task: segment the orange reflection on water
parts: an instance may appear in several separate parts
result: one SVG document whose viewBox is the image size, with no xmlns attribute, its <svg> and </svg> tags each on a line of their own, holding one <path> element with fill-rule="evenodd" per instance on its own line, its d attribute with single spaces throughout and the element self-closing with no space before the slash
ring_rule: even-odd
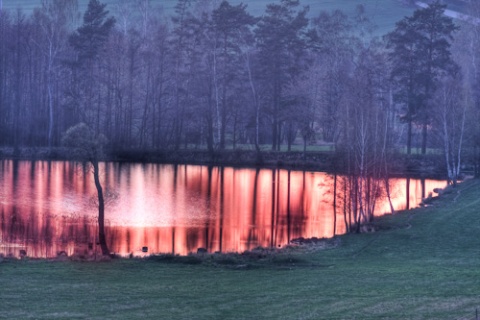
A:
<svg viewBox="0 0 480 320">
<path fill-rule="evenodd" d="M 142 255 L 142 247 L 148 247 L 148 253 L 164 253 L 187 254 L 203 247 L 212 252 L 240 252 L 260 246 L 269 247 L 281 246 L 298 237 L 328 237 L 345 232 L 342 177 L 337 177 L 337 194 L 334 195 L 334 177 L 323 172 L 309 172 L 268 169 L 246 169 L 183 165 L 131 164 L 108 163 L 102 165 L 102 180 L 106 196 L 107 241 L 111 250 L 122 255 Z M 24 249 L 30 257 L 52 257 L 62 250 L 67 254 L 92 254 L 96 248 L 96 192 L 91 172 L 88 167 L 83 167 L 66 162 L 2 161 L 0 165 L 0 253 L 17 255 Z M 447 184 L 443 181 L 409 179 L 410 192 L 409 199 L 410 207 L 420 203 L 422 193 L 427 195 L 434 188 L 442 188 Z M 390 179 L 390 190 L 391 202 L 396 210 L 406 208 L 407 179 Z M 390 202 L 384 193 L 377 201 L 375 216 L 390 212 Z M 333 208 L 334 196 L 337 203 L 337 209 Z"/>
</svg>

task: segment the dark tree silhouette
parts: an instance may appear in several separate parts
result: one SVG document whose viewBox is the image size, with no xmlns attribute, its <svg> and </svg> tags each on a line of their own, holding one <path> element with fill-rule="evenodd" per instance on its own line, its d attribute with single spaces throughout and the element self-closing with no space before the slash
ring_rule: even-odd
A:
<svg viewBox="0 0 480 320">
<path fill-rule="evenodd" d="M 102 56 L 111 31 L 115 24 L 115 19 L 112 17 L 107 18 L 109 11 L 105 10 L 106 5 L 101 3 L 97 0 L 90 0 L 88 7 L 83 17 L 83 23 L 69 38 L 69 42 L 73 49 L 76 56 L 74 60 L 71 64 L 72 70 L 72 81 L 70 91 L 71 104 L 76 107 L 77 117 L 79 116 L 82 121 L 94 125 L 97 133 L 100 129 L 100 123 L 101 105 L 100 101 L 102 92 L 100 79 L 102 78 Z"/>
<path fill-rule="evenodd" d="M 453 71 L 457 67 L 451 57 L 450 48 L 454 33 L 457 28 L 451 18 L 444 16 L 445 6 L 437 0 L 425 8 L 416 10 L 412 16 L 406 17 L 397 23 L 395 30 L 387 36 L 389 44 L 392 67 L 392 77 L 398 88 L 395 97 L 396 101 L 406 106 L 406 112 L 401 118 L 408 123 L 407 154 L 411 154 L 412 122 L 422 124 L 422 154 L 426 153 L 428 125 L 430 125 L 432 108 L 430 104 L 441 75 Z"/>
<path fill-rule="evenodd" d="M 71 149 L 70 156 L 77 161 L 88 162 L 92 165 L 95 185 L 97 190 L 98 202 L 98 211 L 99 241 L 103 255 L 109 255 L 110 253 L 106 242 L 105 229 L 105 204 L 103 190 L 99 177 L 99 162 L 103 155 L 103 149 L 107 142 L 106 136 L 100 135 L 96 135 L 94 131 L 84 123 L 81 123 L 67 130 L 62 139 L 62 144 Z"/>
<path fill-rule="evenodd" d="M 272 127 L 272 150 L 279 150 L 281 136 L 280 131 L 282 120 L 280 116 L 283 96 L 285 88 L 295 77 L 299 75 L 305 65 L 305 60 L 301 58 L 306 55 L 306 36 L 308 21 L 306 15 L 308 11 L 308 6 L 299 11 L 296 10 L 299 5 L 299 0 L 283 0 L 278 4 L 270 4 L 267 6 L 266 13 L 257 25 L 256 34 L 258 46 L 258 51 L 260 64 L 259 68 L 262 74 L 267 91 L 271 93 L 270 104 Z"/>
<path fill-rule="evenodd" d="M 74 48 L 78 55 L 79 62 L 83 62 L 85 60 L 90 60 L 95 58 L 108 38 L 111 30 L 115 24 L 115 19 L 112 17 L 107 18 L 109 11 L 105 10 L 106 4 L 102 4 L 97 0 L 90 0 L 86 11 L 83 17 L 83 25 L 79 27 L 75 33 L 70 36 L 69 41 L 73 48 Z"/>
<path fill-rule="evenodd" d="M 219 7 L 212 12 L 212 30 L 215 39 L 214 42 L 215 51 L 213 55 L 215 68 L 220 71 L 215 71 L 214 77 L 217 100 L 217 116 L 219 124 L 219 144 L 220 149 L 225 149 L 225 139 L 227 124 L 227 114 L 233 113 L 228 107 L 236 97 L 229 97 L 234 95 L 233 84 L 238 83 L 239 71 L 242 68 L 238 64 L 241 53 L 241 45 L 244 35 L 248 32 L 248 28 L 254 25 L 257 20 L 246 12 L 246 5 L 242 4 L 236 6 L 232 6 L 226 1 L 222 1 Z"/>
</svg>

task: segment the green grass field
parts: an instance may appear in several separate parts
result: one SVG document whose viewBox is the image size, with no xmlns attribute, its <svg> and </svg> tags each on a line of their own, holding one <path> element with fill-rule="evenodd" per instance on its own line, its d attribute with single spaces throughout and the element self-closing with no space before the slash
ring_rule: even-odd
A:
<svg viewBox="0 0 480 320">
<path fill-rule="evenodd" d="M 480 305 L 480 180 L 469 180 L 428 207 L 388 216 L 375 221 L 378 232 L 338 237 L 338 247 L 322 250 L 294 250 L 290 253 L 253 261 L 243 261 L 241 257 L 217 263 L 208 258 L 201 263 L 193 257 L 166 262 L 139 260 L 114 260 L 110 262 L 67 262 L 3 260 L 0 264 L 0 319 L 329 319 L 475 319 L 475 311 Z"/>
</svg>

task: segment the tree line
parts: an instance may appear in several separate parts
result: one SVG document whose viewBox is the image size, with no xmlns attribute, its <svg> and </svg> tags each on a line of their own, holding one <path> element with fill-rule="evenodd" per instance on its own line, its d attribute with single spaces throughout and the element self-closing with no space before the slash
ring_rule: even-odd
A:
<svg viewBox="0 0 480 320">
<path fill-rule="evenodd" d="M 296 0 L 281 0 L 268 5 L 260 17 L 251 16 L 245 4 L 233 5 L 226 1 L 196 0 L 178 0 L 173 13 L 169 16 L 149 0 L 119 1 L 110 8 L 96 0 L 90 0 L 82 19 L 79 13 L 77 0 L 44 0 L 29 16 L 20 11 L 0 11 L 0 145 L 18 148 L 32 146 L 58 147 L 66 130 L 80 123 L 85 123 L 97 134 L 107 136 L 110 149 L 176 150 L 183 148 L 206 148 L 212 152 L 247 144 L 259 151 L 267 144 L 272 150 L 289 149 L 301 140 L 304 147 L 320 141 L 333 145 L 338 152 L 343 152 L 354 170 L 366 177 L 386 167 L 389 158 L 404 148 L 408 154 L 418 149 L 424 154 L 432 150 L 443 150 L 449 177 L 457 179 L 463 157 L 479 160 L 480 110 L 478 59 L 480 48 L 480 27 L 475 19 L 459 26 L 443 14 L 445 7 L 437 0 L 398 22 L 394 30 L 382 37 L 377 37 L 365 7 L 360 4 L 351 17 L 341 11 L 321 12 L 314 18 L 308 18 L 309 9 Z M 480 12 L 479 6 L 472 2 L 470 13 Z"/>
</svg>

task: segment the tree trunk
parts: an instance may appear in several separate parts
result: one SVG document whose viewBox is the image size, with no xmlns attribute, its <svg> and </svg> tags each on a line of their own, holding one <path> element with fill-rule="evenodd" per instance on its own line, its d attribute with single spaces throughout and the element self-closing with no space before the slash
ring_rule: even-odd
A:
<svg viewBox="0 0 480 320">
<path fill-rule="evenodd" d="M 99 242 L 103 255 L 109 255 L 110 251 L 108 247 L 106 242 L 105 229 L 105 217 L 104 206 L 105 208 L 104 201 L 103 190 L 100 182 L 99 175 L 99 164 L 97 160 L 92 161 L 94 169 L 94 179 L 98 197 L 98 217 L 99 235 L 98 233 L 99 238 Z"/>
<path fill-rule="evenodd" d="M 333 199 L 333 237 L 337 236 L 336 235 L 337 216 L 336 212 L 337 202 L 337 174 L 335 170 L 334 178 L 334 182 Z"/>
<path fill-rule="evenodd" d="M 407 177 L 406 182 L 406 210 L 409 210 L 410 208 L 410 179 L 411 178 Z"/>
<path fill-rule="evenodd" d="M 47 86 L 48 94 L 48 108 L 49 112 L 48 131 L 48 147 L 52 149 L 53 141 L 53 137 L 54 117 L 53 104 L 52 81 L 50 71 L 49 69 L 48 74 L 48 82 Z"/>
<path fill-rule="evenodd" d="M 427 138 L 428 126 L 426 122 L 423 124 L 422 131 L 422 149 L 421 151 L 424 156 L 426 154 Z M 427 121 L 426 119 L 425 121 Z"/>
<path fill-rule="evenodd" d="M 412 121 L 413 120 L 409 119 L 408 124 L 407 141 L 407 154 L 410 155 L 411 153 L 412 134 Z"/>
</svg>

